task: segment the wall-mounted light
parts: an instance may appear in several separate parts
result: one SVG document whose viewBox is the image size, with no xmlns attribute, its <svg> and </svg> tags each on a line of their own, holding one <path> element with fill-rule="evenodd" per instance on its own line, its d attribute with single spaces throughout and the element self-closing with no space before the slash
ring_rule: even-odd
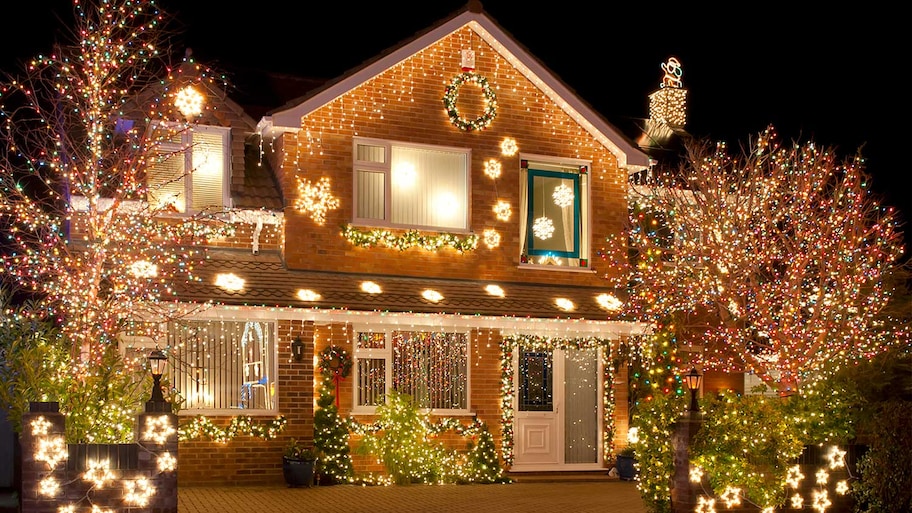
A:
<svg viewBox="0 0 912 513">
<path fill-rule="evenodd" d="M 292 358 L 294 362 L 299 363 L 304 362 L 304 344 L 300 337 L 295 337 L 291 343 L 291 348 Z"/>
</svg>

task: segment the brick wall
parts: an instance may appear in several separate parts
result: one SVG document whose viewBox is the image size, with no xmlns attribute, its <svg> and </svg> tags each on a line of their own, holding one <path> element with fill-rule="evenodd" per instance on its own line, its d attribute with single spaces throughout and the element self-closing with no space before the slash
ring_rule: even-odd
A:
<svg viewBox="0 0 912 513">
<path fill-rule="evenodd" d="M 592 258 L 610 233 L 620 233 L 626 213 L 627 173 L 618 168 L 617 159 L 536 87 L 476 36 L 470 37 L 468 29 L 462 29 L 302 118 L 301 130 L 270 142 L 267 147 L 282 149 L 275 163 L 288 203 L 293 205 L 299 178 L 314 182 L 325 176 L 330 177 L 333 195 L 341 201 L 338 209 L 329 212 L 322 227 L 292 208 L 286 208 L 286 261 L 289 268 L 363 272 L 489 280 L 524 281 L 596 286 L 605 284 L 598 273 L 563 273 L 517 268 L 519 261 L 519 156 L 501 156 L 500 144 L 506 136 L 516 139 L 521 152 L 591 160 Z M 502 234 L 501 247 L 491 250 L 481 244 L 477 250 L 463 254 L 447 249 L 432 253 L 414 248 L 406 250 L 355 247 L 339 235 L 339 227 L 352 220 L 352 137 L 357 136 L 471 149 L 471 230 L 479 235 L 485 228 L 494 228 Z M 441 103 L 446 83 L 460 73 L 459 51 L 471 45 L 476 51 L 476 69 L 496 89 L 498 110 L 492 125 L 483 131 L 463 132 L 452 125 Z M 466 84 L 461 87 L 458 108 L 467 118 L 481 113 L 481 93 L 477 86 Z M 498 221 L 491 209 L 499 198 L 511 202 L 514 212 L 509 222 Z M 483 162 L 494 157 L 504 165 L 501 177 L 494 181 L 483 173 Z M 598 269 L 598 260 L 589 258 Z"/>
</svg>

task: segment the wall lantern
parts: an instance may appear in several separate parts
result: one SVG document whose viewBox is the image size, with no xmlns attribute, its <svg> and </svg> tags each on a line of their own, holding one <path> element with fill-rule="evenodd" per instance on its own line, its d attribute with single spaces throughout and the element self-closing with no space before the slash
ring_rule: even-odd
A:
<svg viewBox="0 0 912 513">
<path fill-rule="evenodd" d="M 688 374 L 684 376 L 687 385 L 691 393 L 691 400 L 690 411 L 695 412 L 699 412 L 699 407 L 697 403 L 697 393 L 701 387 L 702 375 L 693 367 Z"/>
<path fill-rule="evenodd" d="M 146 404 L 146 412 L 171 412 L 170 406 L 165 399 L 162 392 L 161 383 L 161 378 L 167 366 L 167 357 L 160 349 L 155 349 L 149 354 L 148 359 L 153 380 L 151 399 Z"/>
<path fill-rule="evenodd" d="M 295 337 L 291 343 L 291 350 L 293 361 L 299 363 L 304 361 L 304 344 L 300 337 Z"/>
</svg>

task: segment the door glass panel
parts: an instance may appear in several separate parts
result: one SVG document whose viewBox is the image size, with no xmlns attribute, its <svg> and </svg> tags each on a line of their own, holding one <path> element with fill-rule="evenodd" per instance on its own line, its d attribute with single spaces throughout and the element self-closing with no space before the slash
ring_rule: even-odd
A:
<svg viewBox="0 0 912 513">
<path fill-rule="evenodd" d="M 598 419 L 599 415 L 598 366 L 598 349 L 569 349 L 564 351 L 565 383 L 564 402 L 565 463 L 596 463 L 598 459 Z"/>
<path fill-rule="evenodd" d="M 520 386 L 518 411 L 553 411 L 553 372 L 551 352 L 531 351 L 522 351 L 520 357 L 519 373 L 520 372 L 519 380 Z"/>
</svg>

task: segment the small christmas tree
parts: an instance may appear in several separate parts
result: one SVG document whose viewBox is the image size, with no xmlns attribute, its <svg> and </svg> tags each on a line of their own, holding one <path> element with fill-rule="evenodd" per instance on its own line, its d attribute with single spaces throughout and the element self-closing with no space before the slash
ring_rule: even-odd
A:
<svg viewBox="0 0 912 513">
<path fill-rule="evenodd" d="M 328 485 L 349 482 L 353 475 L 353 471 L 350 453 L 348 428 L 338 413 L 338 409 L 335 404 L 334 381 L 331 375 L 324 375 L 321 385 L 317 403 L 318 407 L 314 415 L 314 443 L 319 455 L 319 459 L 317 471 L 319 485 Z"/>
</svg>

